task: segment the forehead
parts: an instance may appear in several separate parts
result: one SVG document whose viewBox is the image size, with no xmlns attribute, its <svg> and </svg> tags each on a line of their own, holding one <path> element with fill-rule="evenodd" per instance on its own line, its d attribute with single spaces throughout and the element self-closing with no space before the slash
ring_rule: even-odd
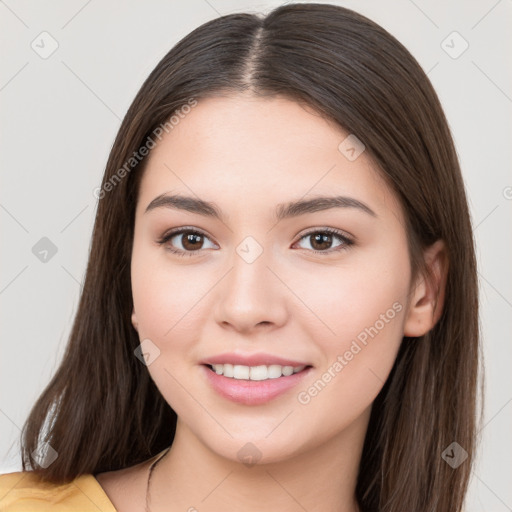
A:
<svg viewBox="0 0 512 512">
<path fill-rule="evenodd" d="M 387 212 L 400 217 L 400 206 L 368 155 L 363 151 L 356 159 L 348 158 L 345 151 L 350 134 L 309 107 L 283 97 L 264 98 L 244 95 L 200 99 L 186 114 L 182 114 L 151 152 L 140 185 L 138 210 L 142 212 L 153 198 L 163 193 L 181 193 L 214 202 L 224 210 L 239 205 L 259 210 L 310 195 L 339 195 L 350 196 L 368 204 L 379 214 Z"/>
</svg>

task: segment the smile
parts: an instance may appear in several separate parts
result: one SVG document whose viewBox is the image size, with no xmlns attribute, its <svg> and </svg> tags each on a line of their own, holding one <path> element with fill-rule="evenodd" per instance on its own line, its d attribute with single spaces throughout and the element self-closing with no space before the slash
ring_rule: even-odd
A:
<svg viewBox="0 0 512 512">
<path fill-rule="evenodd" d="M 233 402 L 246 405 L 262 405 L 295 388 L 314 367 L 302 365 L 295 367 L 291 366 L 269 365 L 250 366 L 226 364 L 216 364 L 212 365 L 202 364 L 201 368 L 207 381 L 214 391 L 224 398 Z"/>
<path fill-rule="evenodd" d="M 248 380 L 259 381 L 279 378 L 283 376 L 288 376 L 301 371 L 307 366 L 303 365 L 295 367 L 291 366 L 284 366 L 275 364 L 271 365 L 263 365 L 253 366 L 237 365 L 227 364 L 215 364 L 210 366 L 218 375 L 222 375 L 229 378 L 233 378 L 239 380 Z"/>
</svg>

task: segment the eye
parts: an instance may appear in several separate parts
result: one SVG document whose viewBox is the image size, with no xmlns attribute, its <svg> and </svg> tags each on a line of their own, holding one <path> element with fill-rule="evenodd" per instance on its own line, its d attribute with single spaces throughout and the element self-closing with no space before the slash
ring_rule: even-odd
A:
<svg viewBox="0 0 512 512">
<path fill-rule="evenodd" d="M 340 231 L 330 228 L 323 228 L 310 231 L 301 237 L 299 241 L 304 240 L 309 240 L 314 253 L 325 254 L 330 254 L 334 252 L 337 252 L 348 249 L 354 242 L 350 238 Z M 337 239 L 341 242 L 332 249 L 331 247 L 333 243 L 333 239 Z"/>
<path fill-rule="evenodd" d="M 204 240 L 209 240 L 205 234 L 195 229 L 187 227 L 183 227 L 171 231 L 163 235 L 161 239 L 157 240 L 157 243 L 161 245 L 166 245 L 167 250 L 179 256 L 191 256 L 203 249 Z M 171 243 L 175 237 L 181 247 L 174 248 Z"/>
<path fill-rule="evenodd" d="M 209 239 L 204 233 L 195 229 L 188 227 L 183 227 L 172 230 L 164 235 L 156 242 L 161 245 L 166 245 L 166 249 L 179 256 L 191 256 L 205 248 L 204 241 Z M 354 243 L 350 238 L 340 231 L 330 228 L 316 229 L 308 232 L 300 238 L 299 242 L 303 240 L 309 240 L 312 246 L 312 252 L 320 254 L 329 254 L 347 249 Z M 181 247 L 176 248 L 172 242 L 175 238 Z M 340 243 L 331 248 L 334 239 L 338 239 Z"/>
</svg>

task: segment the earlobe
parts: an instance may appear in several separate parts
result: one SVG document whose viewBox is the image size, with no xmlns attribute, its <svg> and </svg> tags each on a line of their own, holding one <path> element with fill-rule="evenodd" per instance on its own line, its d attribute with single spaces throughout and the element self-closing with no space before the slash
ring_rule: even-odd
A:
<svg viewBox="0 0 512 512">
<path fill-rule="evenodd" d="M 417 280 L 412 289 L 406 321 L 404 327 L 404 336 L 411 337 L 418 337 L 424 335 L 433 328 L 441 316 L 444 304 L 445 292 L 449 262 L 445 245 L 442 240 L 438 240 L 425 251 L 424 256 L 426 268 L 430 270 L 430 274 L 427 272 L 418 276 Z"/>
<path fill-rule="evenodd" d="M 132 324 L 136 331 L 138 332 L 138 324 L 136 315 L 134 310 L 133 308 L 131 318 Z"/>
</svg>

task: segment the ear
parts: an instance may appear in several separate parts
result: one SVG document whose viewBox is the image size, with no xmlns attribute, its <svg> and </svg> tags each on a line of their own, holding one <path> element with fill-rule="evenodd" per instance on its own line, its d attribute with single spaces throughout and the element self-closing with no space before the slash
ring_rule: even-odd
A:
<svg viewBox="0 0 512 512">
<path fill-rule="evenodd" d="M 136 331 L 138 332 L 138 323 L 136 315 L 134 308 L 133 307 L 131 318 L 132 324 Z"/>
<path fill-rule="evenodd" d="M 418 337 L 424 335 L 433 328 L 439 319 L 442 313 L 444 303 L 446 283 L 449 263 L 445 245 L 442 240 L 438 240 L 424 252 L 424 258 L 426 266 L 430 271 L 431 275 L 419 274 L 413 288 L 411 290 L 411 296 L 404 328 L 404 336 L 411 337 Z"/>
</svg>

